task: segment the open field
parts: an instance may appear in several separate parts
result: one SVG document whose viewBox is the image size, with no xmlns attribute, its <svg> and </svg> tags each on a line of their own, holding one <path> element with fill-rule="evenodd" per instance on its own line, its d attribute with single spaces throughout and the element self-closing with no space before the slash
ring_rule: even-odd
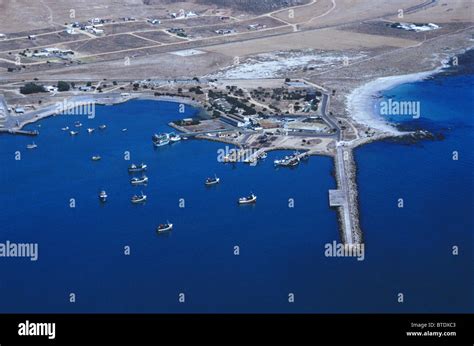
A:
<svg viewBox="0 0 474 346">
<path fill-rule="evenodd" d="M 315 20 L 329 13 L 334 7 L 334 3 L 330 0 L 317 0 L 319 1 L 312 2 L 305 6 L 303 6 L 293 9 L 287 9 L 275 12 L 271 14 L 274 17 L 284 21 L 292 24 L 305 23 L 309 21 Z"/>
<path fill-rule="evenodd" d="M 82 42 L 62 45 L 66 48 L 76 51 L 80 51 L 83 55 L 103 53 L 113 51 L 117 47 L 121 47 L 121 50 L 136 48 L 147 46 L 153 44 L 144 39 L 128 34 L 119 34 L 121 35 L 108 36 Z"/>
<path fill-rule="evenodd" d="M 389 15 L 397 14 L 399 9 L 407 9 L 414 6 L 422 4 L 430 1 L 424 0 L 410 0 L 388 1 L 363 1 L 341 0 L 334 0 L 332 9 L 319 16 L 317 15 L 313 17 L 314 19 L 307 21 L 303 20 L 301 24 L 302 27 L 324 27 L 343 24 L 346 23 L 359 22 L 370 19 L 383 17 Z"/>
<path fill-rule="evenodd" d="M 437 3 L 436 6 L 431 6 L 421 11 L 405 14 L 403 20 L 409 22 L 418 22 L 425 23 L 429 18 L 429 21 L 437 23 L 453 23 L 458 22 L 463 23 L 472 22 L 474 17 L 473 6 L 472 2 L 467 0 L 458 0 L 454 1 L 442 1 Z M 400 19 L 394 16 L 387 19 L 395 21 L 400 21 Z"/>
<path fill-rule="evenodd" d="M 141 37 L 162 43 L 175 43 L 184 41 L 184 39 L 169 34 L 161 30 L 156 30 L 158 31 L 147 31 L 145 32 L 135 33 L 135 35 Z"/>
<path fill-rule="evenodd" d="M 268 17 L 260 17 L 262 18 L 255 19 L 243 20 L 238 22 L 222 24 L 205 27 L 192 28 L 185 31 L 195 38 L 210 37 L 216 37 L 216 30 L 233 30 L 237 33 L 247 33 L 251 32 L 248 28 L 249 25 L 253 25 L 258 24 L 264 26 L 268 29 L 282 26 L 282 22 L 272 18 Z"/>
<path fill-rule="evenodd" d="M 463 0 L 457 1 L 405 0 L 376 2 L 340 0 L 322 0 L 301 2 L 299 6 L 263 13 L 243 12 L 235 6 L 219 7 L 219 3 L 208 5 L 194 1 L 166 3 L 159 0 L 149 1 L 144 5 L 142 1 L 134 0 L 115 3 L 110 0 L 98 0 L 92 7 L 85 1 L 62 1 L 58 3 L 48 0 L 27 5 L 22 0 L 15 2 L 6 2 L 1 5 L 7 15 L 16 7 L 27 7 L 26 11 L 17 11 L 0 24 L 0 32 L 7 32 L 7 40 L 0 40 L 0 76 L 10 79 L 28 79 L 54 76 L 76 79 L 82 74 L 87 77 L 100 79 L 112 76 L 128 79 L 153 77 L 169 77 L 178 72 L 177 78 L 212 74 L 226 69 L 235 64 L 234 58 L 239 56 L 239 63 L 248 59 L 259 59 L 258 54 L 280 52 L 276 60 L 284 62 L 285 53 L 290 57 L 305 49 L 304 54 L 319 57 L 323 51 L 325 59 L 336 62 L 346 56 L 352 65 L 354 59 L 384 56 L 424 44 L 425 40 L 433 40 L 469 27 L 472 23 L 472 4 Z M 108 18 L 112 22 L 102 25 L 106 35 L 101 37 L 90 33 L 71 35 L 64 32 L 66 22 L 70 22 L 69 9 L 75 9 L 75 20 L 85 22 L 89 19 L 97 17 Z M 34 49 L 56 47 L 76 51 L 72 58 L 79 61 L 56 61 L 44 58 L 22 58 L 20 67 L 14 64 L 15 54 L 25 49 Z M 440 19 L 441 29 L 425 32 L 413 32 L 387 27 L 391 20 L 398 20 L 394 15 L 400 9 L 404 10 L 404 20 L 412 19 L 424 22 L 436 22 Z M 199 15 L 183 19 L 171 19 L 169 14 L 181 10 L 194 12 Z M 174 27 L 183 28 L 189 36 L 182 39 L 163 30 Z M 308 76 L 334 68 L 334 63 L 317 65 Z M 169 54 L 190 49 L 207 52 L 199 55 Z M 163 23 L 155 25 L 146 22 L 146 18 L 160 18 Z M 224 35 L 216 34 L 217 29 L 233 29 L 237 31 Z M 129 58 L 133 68 L 123 69 L 125 58 Z M 257 30 L 248 30 L 250 23 L 263 25 Z M 39 34 L 35 40 L 29 40 L 25 36 L 34 33 Z M 124 16 L 135 17 L 136 21 L 122 21 Z M 7 68 L 13 68 L 15 72 L 6 72 Z M 288 19 L 289 10 L 295 15 Z M 299 73 L 297 69 L 289 69 L 293 73 Z M 180 68 L 173 67 L 179 61 Z M 6 23 L 12 24 L 6 29 Z"/>
<path fill-rule="evenodd" d="M 22 50 L 28 48 L 31 50 L 36 47 L 51 46 L 55 46 L 61 43 L 66 42 L 73 40 L 83 40 L 88 38 L 87 36 L 82 34 L 78 34 L 70 35 L 63 31 L 55 32 L 56 33 L 45 34 L 38 36 L 33 40 L 27 38 L 23 38 L 8 40 L 0 41 L 0 52 L 6 52 L 18 50 Z"/>
<path fill-rule="evenodd" d="M 106 18 L 133 17 L 147 18 L 151 17 L 164 18 L 171 12 L 177 12 L 181 9 L 201 12 L 205 12 L 212 6 L 196 4 L 194 1 L 189 1 L 175 2 L 166 6 L 160 1 L 150 1 L 150 5 L 144 5 L 143 0 L 129 0 L 125 1 L 103 0 L 97 0 L 92 3 L 88 0 L 61 1 L 53 0 L 34 1 L 26 0 L 19 0 L 15 1 L 3 1 L 0 5 L 0 11 L 2 14 L 2 20 L 0 23 L 0 33 L 18 32 L 27 29 L 41 29 L 49 25 L 64 25 L 64 23 L 74 21 L 86 21 L 91 18 L 97 17 Z M 71 10 L 74 10 L 74 19 L 70 18 Z"/>
<path fill-rule="evenodd" d="M 382 46 L 399 47 L 404 47 L 416 44 L 416 41 L 392 37 L 388 38 L 384 36 L 355 33 L 354 32 L 348 33 L 343 31 L 330 29 L 326 30 L 297 32 L 282 36 L 258 39 L 249 42 L 234 44 L 231 43 L 208 48 L 208 50 L 228 55 L 248 55 L 282 50 L 303 49 L 314 48 L 312 49 L 335 50 L 360 49 L 373 48 Z"/>
</svg>

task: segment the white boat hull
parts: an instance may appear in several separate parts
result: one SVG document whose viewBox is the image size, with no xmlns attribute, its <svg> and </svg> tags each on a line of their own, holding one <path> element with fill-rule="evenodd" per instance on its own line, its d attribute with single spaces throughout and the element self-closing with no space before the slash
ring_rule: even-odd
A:
<svg viewBox="0 0 474 346">
<path fill-rule="evenodd" d="M 239 199 L 238 203 L 241 204 L 251 204 L 256 202 L 257 198 L 258 197 L 255 197 L 251 199 Z"/>
<path fill-rule="evenodd" d="M 173 224 L 169 224 L 168 227 L 164 228 L 157 228 L 157 232 L 160 233 L 171 231 L 173 228 Z"/>
</svg>

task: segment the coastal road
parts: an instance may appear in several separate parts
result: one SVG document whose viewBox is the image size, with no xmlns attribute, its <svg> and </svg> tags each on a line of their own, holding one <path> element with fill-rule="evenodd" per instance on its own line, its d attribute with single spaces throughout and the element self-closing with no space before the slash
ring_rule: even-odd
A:
<svg viewBox="0 0 474 346">
<path fill-rule="evenodd" d="M 17 114 L 14 112 L 7 113 L 7 117 L 3 123 L 5 131 L 10 130 L 14 131 L 19 129 L 26 124 L 49 115 L 56 114 L 61 107 L 67 107 L 72 104 L 72 107 L 79 107 L 84 104 L 110 104 L 119 102 L 123 99 L 119 93 L 115 94 L 91 95 L 78 95 L 66 97 L 60 102 L 45 106 L 39 109 L 23 113 Z"/>
<path fill-rule="evenodd" d="M 341 130 L 339 126 L 336 121 L 329 116 L 327 114 L 327 108 L 329 100 L 329 95 L 323 92 L 323 96 L 321 104 L 321 115 L 324 120 L 334 129 L 336 130 L 336 137 L 339 142 L 341 139 Z"/>
</svg>

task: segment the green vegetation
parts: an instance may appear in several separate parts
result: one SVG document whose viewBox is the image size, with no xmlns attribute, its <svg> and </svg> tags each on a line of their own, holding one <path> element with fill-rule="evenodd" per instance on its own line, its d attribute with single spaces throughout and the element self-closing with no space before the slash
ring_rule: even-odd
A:
<svg viewBox="0 0 474 346">
<path fill-rule="evenodd" d="M 256 110 L 251 107 L 250 107 L 243 103 L 238 99 L 230 96 L 226 96 L 225 98 L 228 103 L 233 106 L 230 112 L 231 113 L 236 114 L 237 112 L 237 108 L 240 108 L 244 110 L 243 115 L 252 115 L 256 114 Z M 251 105 L 254 106 L 255 108 L 255 105 Z"/>
<path fill-rule="evenodd" d="M 35 93 L 46 92 L 46 89 L 41 85 L 36 84 L 32 82 L 28 83 L 27 83 L 22 87 L 20 87 L 20 93 L 25 94 L 30 94 Z"/>
<path fill-rule="evenodd" d="M 70 86 L 69 83 L 62 81 L 58 81 L 57 87 L 59 92 L 68 91 L 70 90 Z"/>
</svg>

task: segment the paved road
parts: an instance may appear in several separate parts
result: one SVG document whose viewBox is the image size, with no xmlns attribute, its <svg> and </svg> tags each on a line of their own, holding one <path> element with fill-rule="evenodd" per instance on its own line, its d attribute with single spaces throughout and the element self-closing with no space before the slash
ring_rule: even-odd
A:
<svg viewBox="0 0 474 346">
<path fill-rule="evenodd" d="M 208 133 L 213 133 L 232 132 L 237 130 L 235 129 L 231 128 L 233 129 L 221 129 L 213 130 L 198 132 L 181 132 L 178 134 L 182 137 L 187 137 L 185 138 L 193 137 L 201 135 L 205 135 Z"/>
<path fill-rule="evenodd" d="M 321 115 L 326 122 L 333 128 L 336 129 L 336 137 L 339 142 L 341 139 L 341 130 L 335 119 L 332 119 L 332 117 L 327 115 L 327 107 L 329 99 L 329 95 L 325 93 L 324 92 L 321 104 Z"/>
</svg>

